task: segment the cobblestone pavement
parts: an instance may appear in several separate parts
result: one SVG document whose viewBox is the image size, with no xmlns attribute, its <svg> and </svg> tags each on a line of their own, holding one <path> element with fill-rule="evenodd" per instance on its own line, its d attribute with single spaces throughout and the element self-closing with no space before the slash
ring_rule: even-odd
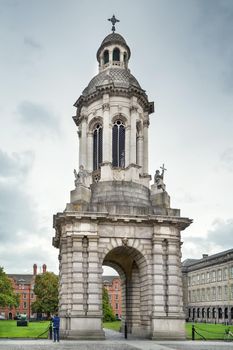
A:
<svg viewBox="0 0 233 350">
<path fill-rule="evenodd" d="M 189 341 L 155 341 L 132 337 L 131 336 L 126 340 L 122 334 L 115 331 L 105 330 L 106 336 L 106 340 L 102 341 L 72 341 L 62 340 L 58 343 L 55 343 L 50 340 L 14 340 L 0 339 L 0 350 L 53 350 L 57 349 L 62 350 L 233 350 L 233 343 L 221 342 L 195 341 L 197 342 Z"/>
</svg>

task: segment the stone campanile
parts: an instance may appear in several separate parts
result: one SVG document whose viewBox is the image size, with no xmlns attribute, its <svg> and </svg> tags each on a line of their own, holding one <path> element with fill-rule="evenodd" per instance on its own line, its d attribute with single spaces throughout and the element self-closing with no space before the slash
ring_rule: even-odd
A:
<svg viewBox="0 0 233 350">
<path fill-rule="evenodd" d="M 163 180 L 164 166 L 161 173 L 157 169 L 154 179 L 154 184 L 150 187 L 151 177 L 148 173 L 148 137 L 149 115 L 154 112 L 154 103 L 148 101 L 147 95 L 128 68 L 131 52 L 124 38 L 114 30 L 116 21 L 114 15 L 111 20 L 113 24 L 112 32 L 102 42 L 97 52 L 97 58 L 100 72 L 93 78 L 75 103 L 76 114 L 73 118 L 78 129 L 79 145 L 79 170 L 74 170 L 75 180 L 75 188 L 71 192 L 70 201 L 63 213 L 57 213 L 54 217 L 54 227 L 56 231 L 53 244 L 59 251 L 60 277 L 59 304 L 59 312 L 61 319 L 61 337 L 71 339 L 104 338 L 102 327 L 102 265 L 110 266 L 117 270 L 122 280 L 122 324 L 126 324 L 130 333 L 156 339 L 181 339 L 185 338 L 182 294 L 180 236 L 180 231 L 185 229 L 191 223 L 190 219 L 180 217 L 180 209 L 170 209 L 170 199 Z"/>
</svg>

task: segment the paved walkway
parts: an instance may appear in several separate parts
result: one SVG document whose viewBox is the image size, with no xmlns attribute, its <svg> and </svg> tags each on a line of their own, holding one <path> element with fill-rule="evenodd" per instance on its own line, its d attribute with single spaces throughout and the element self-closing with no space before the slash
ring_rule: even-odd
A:
<svg viewBox="0 0 233 350">
<path fill-rule="evenodd" d="M 121 333 L 108 330 L 105 330 L 106 334 L 106 340 L 102 341 L 72 341 L 62 340 L 58 343 L 54 343 L 50 340 L 14 340 L 0 339 L 0 350 L 53 350 L 57 349 L 62 350 L 233 350 L 233 343 L 222 342 L 194 341 L 155 341 L 138 338 L 137 339 L 130 336 L 126 341 Z"/>
</svg>

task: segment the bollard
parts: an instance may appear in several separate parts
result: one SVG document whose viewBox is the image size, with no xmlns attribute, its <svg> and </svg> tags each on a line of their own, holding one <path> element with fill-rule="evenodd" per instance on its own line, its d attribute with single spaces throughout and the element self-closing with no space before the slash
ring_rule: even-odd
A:
<svg viewBox="0 0 233 350">
<path fill-rule="evenodd" d="M 192 327 L 192 340 L 195 340 L 195 328 L 193 324 Z"/>
<path fill-rule="evenodd" d="M 125 339 L 127 339 L 127 324 L 125 321 L 124 334 Z"/>
<path fill-rule="evenodd" d="M 49 339 L 52 340 L 53 338 L 53 333 L 52 335 L 53 330 L 52 327 L 52 323 L 50 323 L 49 328 Z"/>
</svg>

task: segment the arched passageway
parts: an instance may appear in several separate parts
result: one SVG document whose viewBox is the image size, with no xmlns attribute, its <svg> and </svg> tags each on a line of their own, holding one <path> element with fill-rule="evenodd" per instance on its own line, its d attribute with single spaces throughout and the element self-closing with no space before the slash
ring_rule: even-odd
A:
<svg viewBox="0 0 233 350">
<path fill-rule="evenodd" d="M 150 317 L 152 301 L 151 298 L 152 293 L 151 290 L 151 277 L 148 273 L 148 266 L 145 257 L 135 248 L 125 246 L 121 246 L 113 249 L 107 253 L 103 261 L 103 265 L 112 267 L 117 271 L 121 279 L 122 297 L 122 329 L 124 329 L 126 323 L 128 332 L 137 335 L 142 335 L 148 336 L 150 333 Z"/>
</svg>

